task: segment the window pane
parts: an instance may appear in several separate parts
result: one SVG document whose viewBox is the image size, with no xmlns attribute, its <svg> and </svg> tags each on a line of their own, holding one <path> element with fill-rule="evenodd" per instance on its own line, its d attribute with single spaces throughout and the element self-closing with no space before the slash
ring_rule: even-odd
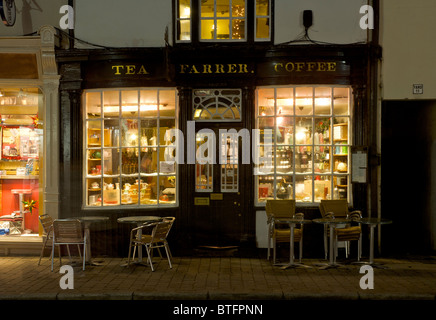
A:
<svg viewBox="0 0 436 320">
<path fill-rule="evenodd" d="M 331 199 L 331 181 L 330 176 L 316 176 L 315 183 L 315 188 L 314 193 L 315 191 L 315 196 L 314 198 L 315 202 L 319 202 L 322 200 L 327 200 Z"/>
<path fill-rule="evenodd" d="M 201 1 L 201 18 L 210 17 L 214 17 L 214 0 L 205 0 Z M 227 11 L 228 9 L 228 3 L 227 5 Z"/>
<path fill-rule="evenodd" d="M 90 92 L 86 94 L 86 114 L 87 118 L 100 118 L 101 116 L 101 92 Z"/>
<path fill-rule="evenodd" d="M 293 199 L 293 177 L 291 176 L 287 176 L 281 175 L 277 177 L 276 190 L 276 198 L 281 199 Z"/>
<path fill-rule="evenodd" d="M 293 147 L 277 147 L 276 154 L 277 154 L 276 165 L 276 169 L 277 173 L 283 173 L 292 174 L 293 168 L 293 157 L 294 159 Z"/>
<path fill-rule="evenodd" d="M 295 121 L 296 122 L 295 137 L 296 144 L 301 145 L 308 145 L 312 144 L 312 118 L 306 117 L 297 117 Z"/>
<path fill-rule="evenodd" d="M 190 8 L 190 0 L 179 0 L 179 11 L 178 9 L 179 18 L 190 18 L 191 11 Z"/>
<path fill-rule="evenodd" d="M 133 119 L 122 119 L 121 122 L 121 142 L 122 146 L 129 147 L 134 147 L 139 145 L 139 140 L 138 121 Z"/>
<path fill-rule="evenodd" d="M 214 20 L 201 20 L 201 39 L 203 40 L 207 40 L 214 39 L 215 29 Z"/>
<path fill-rule="evenodd" d="M 267 116 L 274 115 L 274 89 L 260 89 L 257 91 L 257 95 L 258 115 L 261 116 Z"/>
<path fill-rule="evenodd" d="M 162 117 L 175 117 L 176 94 L 175 90 L 160 90 L 159 93 L 159 116 Z"/>
<path fill-rule="evenodd" d="M 312 176 L 302 176 L 298 175 L 294 178 L 296 179 L 295 192 L 295 199 L 303 202 L 312 202 Z"/>
<path fill-rule="evenodd" d="M 293 89 L 291 88 L 277 88 L 276 98 L 277 110 L 277 114 L 280 115 L 291 115 L 294 113 L 293 100 Z"/>
<path fill-rule="evenodd" d="M 232 0 L 232 16 L 235 17 L 245 17 L 245 0 Z"/>
<path fill-rule="evenodd" d="M 318 87 L 316 88 L 315 89 L 315 114 L 320 115 L 330 115 L 331 113 L 332 98 L 331 100 L 332 89 L 330 88 Z"/>
<path fill-rule="evenodd" d="M 349 115 L 349 92 L 350 92 L 349 88 L 334 88 L 334 114 L 337 115 Z"/>
<path fill-rule="evenodd" d="M 121 92 L 122 114 L 123 117 L 127 117 L 138 116 L 138 91 L 136 90 L 134 91 L 123 91 Z"/>
<path fill-rule="evenodd" d="M 230 30 L 229 29 L 229 24 L 230 20 L 224 19 L 217 21 L 217 35 L 216 33 L 217 39 L 229 39 Z"/>
<path fill-rule="evenodd" d="M 245 39 L 245 20 L 232 20 L 232 39 Z"/>
<path fill-rule="evenodd" d="M 313 114 L 313 88 L 309 87 L 297 87 L 296 90 L 296 101 L 295 103 L 296 107 L 295 111 L 297 115 L 309 115 Z"/>
<path fill-rule="evenodd" d="M 182 20 L 178 22 L 178 29 L 177 40 L 191 40 L 190 33 L 191 23 L 190 25 L 190 20 Z"/>
<path fill-rule="evenodd" d="M 219 17 L 229 17 L 229 11 L 230 5 L 229 0 L 216 0 L 216 16 Z"/>
<path fill-rule="evenodd" d="M 259 39 L 269 39 L 270 37 L 269 20 L 271 19 L 267 18 L 256 18 L 256 38 Z"/>
<path fill-rule="evenodd" d="M 119 91 L 104 91 L 103 94 L 103 106 L 104 116 L 105 118 L 112 117 L 117 117 L 119 116 L 120 108 L 120 104 L 119 98 L 120 94 Z"/>
<path fill-rule="evenodd" d="M 269 0 L 256 0 L 256 15 L 259 16 L 268 16 L 269 14 Z"/>
<path fill-rule="evenodd" d="M 293 121 L 295 120 L 291 117 L 280 116 L 278 117 L 277 118 L 277 144 L 293 145 L 293 140 L 294 140 L 293 136 L 294 126 Z"/>
<path fill-rule="evenodd" d="M 141 90 L 140 93 L 140 116 L 143 117 L 157 117 L 157 108 L 158 110 L 157 101 L 157 90 Z"/>
</svg>

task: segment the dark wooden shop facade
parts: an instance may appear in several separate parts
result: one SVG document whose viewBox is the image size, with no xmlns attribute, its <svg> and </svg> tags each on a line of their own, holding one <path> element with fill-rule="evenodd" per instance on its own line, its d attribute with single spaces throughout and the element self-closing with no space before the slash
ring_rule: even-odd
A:
<svg viewBox="0 0 436 320">
<path fill-rule="evenodd" d="M 250 130 L 255 128 L 255 91 L 258 86 L 305 85 L 349 85 L 352 91 L 351 145 L 368 147 L 369 161 L 367 183 L 354 183 L 352 189 L 352 207 L 362 210 L 366 217 L 370 205 L 374 217 L 377 213 L 377 197 L 374 191 L 368 198 L 368 189 L 377 190 L 375 139 L 376 96 L 375 65 L 380 48 L 369 45 L 332 45 L 284 46 L 226 45 L 203 47 L 176 47 L 137 49 L 77 50 L 58 50 L 57 57 L 61 77 L 60 90 L 61 165 L 60 180 L 60 219 L 84 215 L 104 215 L 110 217 L 107 223 L 93 225 L 91 231 L 95 233 L 92 238 L 93 255 L 127 256 L 129 232 L 132 226 L 118 223 L 117 219 L 124 216 L 143 215 L 176 216 L 176 221 L 169 240 L 173 254 L 194 254 L 201 246 L 238 247 L 240 253 L 252 253 L 256 251 L 256 212 L 265 209 L 255 203 L 255 178 L 253 174 L 253 164 L 240 164 L 239 191 L 235 193 L 223 193 L 220 201 L 210 201 L 208 206 L 197 206 L 194 199 L 210 195 L 195 193 L 195 164 L 178 164 L 178 207 L 154 207 L 137 209 L 120 207 L 113 209 L 98 209 L 84 208 L 83 189 L 83 150 L 84 146 L 83 127 L 83 92 L 87 89 L 166 87 L 177 88 L 179 102 L 178 127 L 187 137 L 187 123 L 192 120 L 192 95 L 195 88 L 221 89 L 236 88 L 242 90 L 242 103 L 243 109 L 241 122 L 195 122 L 195 129 L 209 128 L 215 131 L 222 128 L 239 130 L 243 128 Z M 322 229 L 311 226 L 305 233 L 304 256 L 322 257 Z M 317 204 L 301 206 L 297 205 L 299 210 L 310 220 L 321 216 Z M 148 72 L 138 72 L 144 67 Z"/>
</svg>

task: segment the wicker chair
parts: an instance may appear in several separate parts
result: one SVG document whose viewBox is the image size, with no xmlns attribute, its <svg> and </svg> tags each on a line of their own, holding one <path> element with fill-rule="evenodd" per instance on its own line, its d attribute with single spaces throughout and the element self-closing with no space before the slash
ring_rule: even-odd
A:
<svg viewBox="0 0 436 320">
<path fill-rule="evenodd" d="M 321 217 L 326 218 L 332 216 L 338 218 L 347 218 L 354 222 L 358 221 L 362 216 L 361 211 L 357 210 L 349 212 L 348 203 L 346 200 L 321 200 L 320 207 Z M 360 224 L 353 226 L 350 224 L 346 224 L 343 228 L 339 227 L 335 227 L 335 245 L 336 257 L 338 253 L 338 247 L 337 245 L 338 241 L 346 241 L 345 251 L 346 253 L 346 258 L 348 258 L 350 247 L 350 241 L 358 241 L 358 253 L 357 257 L 360 262 L 362 249 L 361 245 L 362 241 L 361 242 L 362 233 Z M 324 224 L 324 245 L 325 257 L 327 260 L 328 252 L 328 246 L 329 228 Z"/>
<path fill-rule="evenodd" d="M 289 243 L 290 239 L 290 229 L 288 224 L 276 222 L 278 220 L 296 218 L 304 218 L 304 213 L 295 213 L 295 200 L 267 200 L 266 205 L 266 211 L 268 227 L 268 250 L 267 259 L 270 260 L 270 255 L 271 241 L 273 244 L 273 263 L 276 263 L 276 251 L 277 243 Z M 299 257 L 300 263 L 302 258 L 303 230 L 303 224 L 299 228 L 294 228 L 294 242 L 299 242 Z"/>
<path fill-rule="evenodd" d="M 47 246 L 47 242 L 52 240 L 53 236 L 52 234 L 53 230 L 53 221 L 52 217 L 47 214 L 45 214 L 39 216 L 39 220 L 43 229 L 43 237 L 44 241 L 39 260 L 38 265 L 40 265 L 41 260 L 43 256 L 44 250 Z"/>
<path fill-rule="evenodd" d="M 129 248 L 128 265 L 130 265 L 131 248 L 134 248 L 132 261 L 135 256 L 136 247 L 144 245 L 146 250 L 150 267 L 154 271 L 152 260 L 152 255 L 153 249 L 164 247 L 166 251 L 168 261 L 170 268 L 172 268 L 171 259 L 171 255 L 169 247 L 167 240 L 168 235 L 174 221 L 162 219 L 163 221 L 150 224 L 145 224 L 139 227 L 135 228 L 131 230 Z M 142 229 L 152 227 L 152 231 L 151 234 L 148 234 L 142 235 L 140 239 L 137 235 L 137 230 Z"/>
<path fill-rule="evenodd" d="M 80 248 L 79 245 L 83 245 L 83 265 L 82 269 L 85 270 L 87 239 L 85 234 L 81 223 L 79 220 L 67 219 L 57 219 L 53 221 L 53 235 L 52 256 L 51 271 L 53 271 L 54 248 L 57 244 L 59 247 L 59 253 L 60 265 L 62 265 L 60 245 L 67 245 L 69 256 L 71 262 L 71 257 L 68 246 L 70 244 L 76 244 L 79 249 L 79 255 L 82 259 L 80 252 Z"/>
</svg>

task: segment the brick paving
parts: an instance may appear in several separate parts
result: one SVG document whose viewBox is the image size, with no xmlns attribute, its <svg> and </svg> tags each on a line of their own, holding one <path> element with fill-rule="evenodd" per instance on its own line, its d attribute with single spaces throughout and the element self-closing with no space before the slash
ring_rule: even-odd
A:
<svg viewBox="0 0 436 320">
<path fill-rule="evenodd" d="M 217 257 L 173 257 L 173 268 L 169 270 L 167 260 L 155 257 L 156 269 L 153 273 L 150 268 L 142 265 L 122 266 L 127 259 L 102 257 L 102 266 L 86 266 L 86 270 L 82 272 L 80 263 L 73 264 L 74 276 L 74 289 L 60 289 L 60 280 L 64 275 L 59 272 L 59 258 L 55 259 L 54 272 L 50 272 L 50 261 L 48 257 L 44 258 L 40 266 L 37 265 L 39 257 L 33 256 L 0 256 L 0 300 L 164 300 L 174 299 L 183 300 L 251 300 L 255 299 L 270 300 L 310 300 L 314 299 L 351 300 L 436 300 L 436 257 L 431 257 L 408 259 L 376 259 L 376 263 L 383 263 L 388 269 L 374 269 L 374 289 L 361 289 L 359 283 L 363 274 L 359 273 L 360 265 L 349 264 L 342 268 L 321 270 L 314 265 L 327 261 L 315 259 L 304 259 L 304 263 L 314 267 L 309 269 L 282 269 L 263 258 Z M 65 256 L 62 263 L 69 264 L 69 259 Z"/>
</svg>

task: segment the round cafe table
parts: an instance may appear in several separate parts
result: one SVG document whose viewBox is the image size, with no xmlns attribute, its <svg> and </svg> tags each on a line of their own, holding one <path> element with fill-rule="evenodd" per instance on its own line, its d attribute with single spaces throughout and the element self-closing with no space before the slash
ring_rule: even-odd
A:
<svg viewBox="0 0 436 320">
<path fill-rule="evenodd" d="M 325 224 L 329 225 L 330 232 L 329 247 L 329 260 L 328 264 L 323 264 L 320 268 L 320 269 L 324 269 L 335 268 L 342 266 L 341 264 L 336 263 L 336 256 L 334 248 L 334 230 L 337 224 L 345 224 L 350 223 L 351 220 L 343 218 L 319 218 L 321 219 L 316 219 L 312 220 L 313 222 L 321 224 Z"/>
<path fill-rule="evenodd" d="M 301 267 L 306 268 L 311 268 L 310 266 L 302 264 L 303 263 L 295 263 L 294 254 L 294 246 L 295 248 L 294 241 L 294 232 L 296 224 L 308 224 L 312 222 L 311 220 L 295 218 L 291 218 L 293 219 L 283 219 L 275 220 L 276 223 L 285 223 L 289 224 L 290 228 L 290 263 L 282 267 L 282 269 L 295 268 Z"/>
<path fill-rule="evenodd" d="M 361 218 L 358 223 L 369 225 L 370 227 L 370 253 L 369 262 L 362 262 L 376 268 L 386 268 L 379 264 L 375 264 L 374 261 L 374 230 L 377 225 L 381 225 L 390 224 L 392 223 L 392 220 L 387 219 L 383 218 Z"/>
<path fill-rule="evenodd" d="M 90 230 L 89 228 L 92 223 L 104 222 L 109 220 L 109 217 L 105 216 L 83 216 L 81 217 L 76 217 L 73 219 L 77 219 L 80 221 L 84 224 L 84 230 L 86 237 L 88 240 L 88 244 L 86 247 L 86 263 L 90 265 L 97 266 L 101 265 L 103 263 L 99 261 L 95 261 L 92 259 L 91 250 L 91 245 Z"/>
<path fill-rule="evenodd" d="M 162 220 L 162 217 L 156 216 L 131 216 L 127 217 L 117 218 L 117 222 L 121 223 L 125 223 L 136 224 L 137 227 L 141 226 L 147 223 L 157 222 Z M 131 263 L 138 264 L 143 265 L 143 263 L 142 246 L 138 246 L 138 260 Z M 142 229 L 139 229 L 137 234 L 138 238 L 142 238 Z M 127 263 L 126 263 L 121 266 L 127 266 Z"/>
</svg>

